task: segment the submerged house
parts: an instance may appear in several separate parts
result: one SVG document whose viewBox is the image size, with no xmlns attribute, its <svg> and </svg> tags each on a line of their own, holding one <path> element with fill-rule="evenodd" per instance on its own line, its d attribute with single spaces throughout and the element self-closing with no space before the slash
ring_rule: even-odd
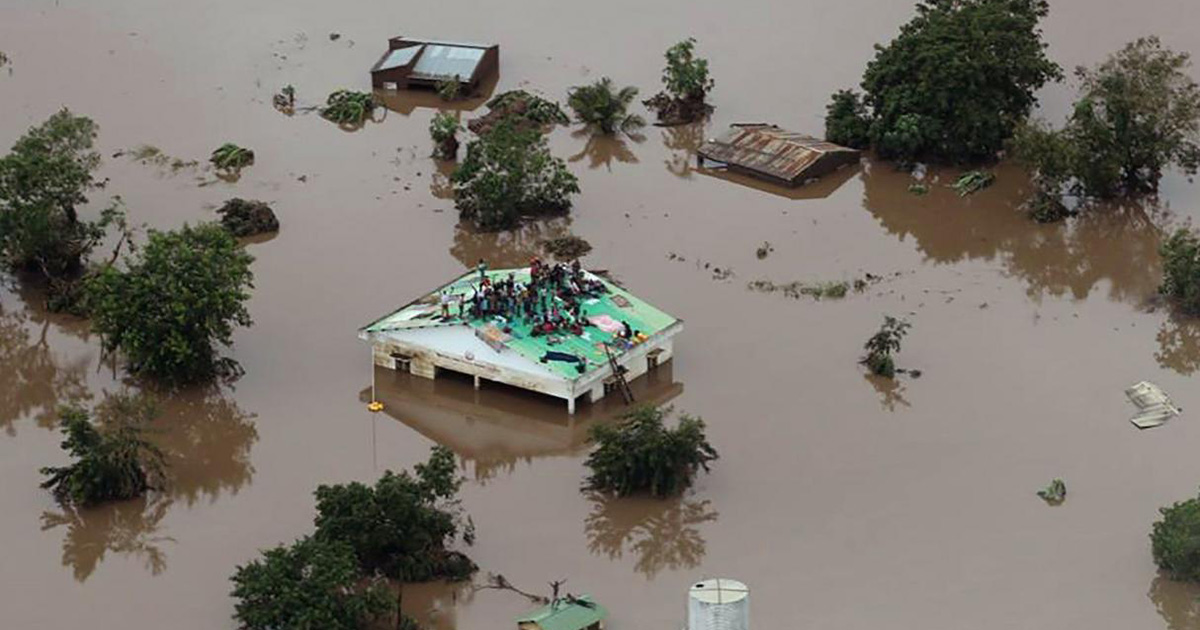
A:
<svg viewBox="0 0 1200 630">
<path fill-rule="evenodd" d="M 414 87 L 436 88 L 438 84 L 447 81 L 457 81 L 469 92 L 478 88 L 481 82 L 498 71 L 499 46 L 494 44 L 487 45 L 474 43 L 421 40 L 403 37 L 389 38 L 388 49 L 371 69 L 372 86 L 377 89 L 408 89 Z"/>
<path fill-rule="evenodd" d="M 592 289 L 578 300 L 582 325 L 574 331 L 563 329 L 546 332 L 522 315 L 475 316 L 467 305 L 480 292 L 480 272 L 470 272 L 360 329 L 358 337 L 372 345 L 374 365 L 433 379 L 446 370 L 472 376 L 476 387 L 486 380 L 566 400 L 569 413 L 574 414 L 578 397 L 594 403 L 613 391 L 633 397 L 627 383 L 673 358 L 673 339 L 683 328 L 682 321 L 657 309 L 599 275 L 581 269 L 581 280 Z M 485 271 L 490 285 L 509 280 L 521 285 L 531 285 L 530 268 Z M 550 297 L 548 308 L 567 310 L 561 297 Z M 630 339 L 622 334 L 627 328 L 635 333 Z"/>
<path fill-rule="evenodd" d="M 794 187 L 848 165 L 856 164 L 861 156 L 859 151 L 778 127 L 774 125 L 757 124 L 733 124 L 726 133 L 715 139 L 708 140 L 697 150 L 697 160 L 700 167 L 712 162 L 731 170 L 786 186 Z"/>
<path fill-rule="evenodd" d="M 600 630 L 603 626 L 603 622 L 608 612 L 588 595 L 555 599 L 549 604 L 517 620 L 518 630 Z"/>
</svg>

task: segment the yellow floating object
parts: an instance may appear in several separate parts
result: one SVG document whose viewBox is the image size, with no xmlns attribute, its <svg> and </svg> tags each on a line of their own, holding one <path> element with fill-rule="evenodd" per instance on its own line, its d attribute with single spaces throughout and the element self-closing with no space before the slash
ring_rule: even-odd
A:
<svg viewBox="0 0 1200 630">
<path fill-rule="evenodd" d="M 378 412 L 383 410 L 384 406 L 382 402 L 378 401 L 371 401 L 367 406 L 368 410 L 372 412 Z"/>
</svg>

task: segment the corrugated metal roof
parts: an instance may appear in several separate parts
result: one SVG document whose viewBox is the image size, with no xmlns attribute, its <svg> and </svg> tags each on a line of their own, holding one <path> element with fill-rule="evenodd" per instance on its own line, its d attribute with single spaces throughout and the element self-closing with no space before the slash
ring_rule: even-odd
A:
<svg viewBox="0 0 1200 630">
<path fill-rule="evenodd" d="M 857 154 L 857 151 L 799 133 L 789 131 L 773 125 L 733 125 L 730 130 L 719 138 L 705 142 L 697 152 L 704 158 L 763 173 L 782 180 L 793 181 L 801 177 L 803 173 L 824 157 L 833 154 Z"/>
<path fill-rule="evenodd" d="M 544 630 L 581 630 L 604 619 L 608 612 L 601 606 L 593 601 L 589 595 L 583 595 L 573 601 L 561 599 L 550 604 L 524 617 L 517 620 L 517 624 L 535 624 Z"/>
<path fill-rule="evenodd" d="M 485 50 L 481 48 L 436 44 L 431 44 L 424 47 L 424 52 L 417 61 L 412 72 L 412 77 L 436 80 L 444 80 L 456 77 L 464 81 L 468 80 L 472 77 L 484 54 Z"/>
<path fill-rule="evenodd" d="M 1158 427 L 1172 418 L 1178 416 L 1181 412 L 1162 389 L 1153 383 L 1142 381 L 1126 389 L 1126 395 L 1140 411 L 1130 421 L 1140 429 Z"/>
<path fill-rule="evenodd" d="M 376 66 L 375 70 L 386 70 L 409 65 L 423 46 L 410 46 L 408 47 L 391 50 L 383 60 Z"/>
</svg>

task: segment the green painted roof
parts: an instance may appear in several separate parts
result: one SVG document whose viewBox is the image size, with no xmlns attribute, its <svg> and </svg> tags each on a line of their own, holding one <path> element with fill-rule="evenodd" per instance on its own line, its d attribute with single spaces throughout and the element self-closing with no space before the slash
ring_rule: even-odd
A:
<svg viewBox="0 0 1200 630">
<path fill-rule="evenodd" d="M 455 295 L 471 296 L 479 280 L 479 272 L 472 271 L 363 328 L 368 333 L 431 327 L 468 325 L 477 330 L 493 325 L 503 328 L 505 323 L 513 330 L 504 344 L 530 361 L 538 362 L 547 351 L 561 352 L 584 357 L 588 363 L 585 373 L 579 373 L 572 363 L 549 361 L 542 365 L 567 380 L 575 380 L 607 363 L 603 343 L 612 344 L 613 355 L 619 355 L 623 342 L 615 334 L 592 324 L 584 328 L 584 336 L 576 336 L 568 333 L 556 334 L 557 343 L 550 343 L 551 337 L 530 335 L 531 326 L 521 321 L 495 322 L 490 319 L 465 320 L 457 317 L 457 306 L 451 309 L 452 317 L 444 320 L 440 314 L 440 296 L 443 290 Z M 609 292 L 600 297 L 584 301 L 582 307 L 585 319 L 598 318 L 618 323 L 627 321 L 633 329 L 651 337 L 676 323 L 677 319 L 661 311 L 602 277 L 587 273 L 587 278 L 602 281 Z M 529 268 L 490 270 L 487 274 L 493 282 L 512 275 L 517 282 L 528 283 L 530 279 Z"/>
<path fill-rule="evenodd" d="M 607 611 L 593 600 L 590 596 L 585 594 L 576 599 L 580 601 L 589 602 L 591 606 L 581 604 L 562 599 L 541 608 L 528 615 L 517 620 L 517 624 L 528 623 L 536 623 L 544 630 L 580 630 L 604 619 L 607 615 Z"/>
</svg>

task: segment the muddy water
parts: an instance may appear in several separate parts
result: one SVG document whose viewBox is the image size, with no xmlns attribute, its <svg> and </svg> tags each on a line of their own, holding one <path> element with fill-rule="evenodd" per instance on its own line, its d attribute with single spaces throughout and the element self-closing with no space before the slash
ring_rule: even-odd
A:
<svg viewBox="0 0 1200 630">
<path fill-rule="evenodd" d="M 462 496 L 479 529 L 473 559 L 529 591 L 565 576 L 568 590 L 592 592 L 612 610 L 612 628 L 672 628 L 682 624 L 685 588 L 699 576 L 728 575 L 752 585 L 755 626 L 807 628 L 1198 628 L 1197 591 L 1156 576 L 1146 538 L 1157 507 L 1196 492 L 1200 429 L 1190 416 L 1153 432 L 1132 430 L 1121 389 L 1139 379 L 1158 381 L 1186 409 L 1200 408 L 1200 325 L 1176 320 L 1152 301 L 1159 271 L 1155 248 L 1163 227 L 1199 215 L 1197 189 L 1180 176 L 1167 179 L 1161 198 L 1053 226 L 1033 226 L 1016 209 L 1026 183 L 1005 167 L 996 186 L 964 201 L 938 182 L 924 198 L 906 193 L 909 177 L 870 163 L 792 195 L 694 170 L 690 151 L 728 122 L 766 120 L 817 132 L 828 93 L 853 83 L 875 42 L 887 38 L 911 11 L 905 2 L 864 0 L 836 3 L 611 3 L 587 12 L 540 0 L 479 6 L 466 4 L 326 3 L 2 1 L 0 42 L 13 70 L 0 75 L 0 146 L 64 104 L 99 121 L 104 154 L 152 143 L 174 158 L 202 160 L 225 140 L 253 147 L 259 160 L 234 184 L 197 168 L 169 169 L 110 157 L 102 169 L 110 184 L 94 198 L 122 195 L 134 219 L 159 229 L 213 218 L 212 208 L 234 195 L 272 201 L 284 225 L 278 237 L 248 245 L 255 257 L 254 327 L 236 335 L 236 355 L 247 374 L 232 386 L 174 395 L 166 403 L 162 437 L 178 478 L 165 494 L 98 510 L 64 510 L 38 487 L 37 467 L 61 461 L 52 409 L 69 400 L 93 401 L 125 385 L 80 322 L 44 314 L 37 296 L 6 280 L 0 299 L 0 607 L 4 628 L 232 628 L 228 575 L 258 549 L 302 535 L 311 528 L 313 488 L 319 483 L 366 479 L 420 460 L 435 440 L 456 449 L 469 480 Z M 610 270 L 637 293 L 688 321 L 673 364 L 639 386 L 642 397 L 705 416 L 722 459 L 688 496 L 669 502 L 619 501 L 579 492 L 586 428 L 616 412 L 603 404 L 570 421 L 556 406 L 451 380 L 430 384 L 380 371 L 377 384 L 389 412 L 372 416 L 361 403 L 372 376 L 355 328 L 486 256 L 495 265 L 521 263 L 546 236 L 582 235 L 596 247 L 586 262 Z M 311 114 L 281 115 L 269 106 L 271 92 L 290 82 L 307 105 L 339 87 L 363 87 L 385 37 L 401 33 L 501 42 L 501 89 L 526 86 L 560 96 L 567 87 L 605 75 L 654 90 L 662 48 L 688 34 L 698 36 L 717 80 L 715 117 L 708 128 L 648 129 L 641 138 L 599 142 L 561 128 L 550 138 L 585 190 L 573 215 L 500 235 L 480 235 L 459 224 L 447 195 L 445 166 L 428 159 L 430 101 L 397 97 L 385 118 L 349 134 Z M 1134 3 L 1059 0 L 1046 27 L 1052 55 L 1066 67 L 1089 62 L 1133 37 L 1154 32 L 1178 49 L 1200 52 L 1191 3 L 1175 0 Z M 506 627 L 528 604 L 513 593 L 426 585 L 407 589 L 404 606 L 443 630 Z M 925 371 L 921 378 L 875 383 L 854 363 L 860 346 L 886 313 L 906 316 L 915 324 L 899 363 Z M 839 302 L 748 292 L 747 281 L 848 280 L 870 272 L 884 278 Z M 1032 493 L 1055 476 L 1065 479 L 1071 495 L 1062 507 L 1047 508 Z M 1046 116 L 1062 116 L 1071 91 L 1054 87 L 1043 94 Z M 754 254 L 764 240 L 775 248 L 764 260 Z"/>
</svg>

